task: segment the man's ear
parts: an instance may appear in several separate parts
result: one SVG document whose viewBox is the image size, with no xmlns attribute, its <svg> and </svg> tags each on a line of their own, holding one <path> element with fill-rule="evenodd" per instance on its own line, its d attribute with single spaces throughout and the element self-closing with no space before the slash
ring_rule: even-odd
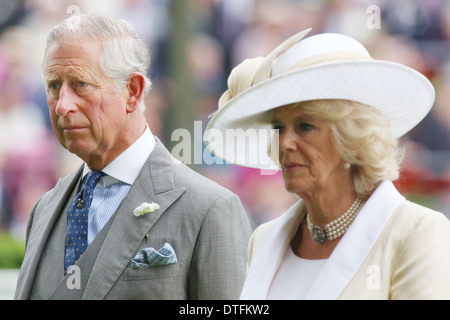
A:
<svg viewBox="0 0 450 320">
<path fill-rule="evenodd" d="M 140 103 L 144 97 L 143 95 L 144 91 L 145 83 L 145 78 L 140 72 L 134 72 L 129 75 L 127 86 L 126 86 L 128 93 L 127 108 L 127 112 L 132 113 L 138 108 Z"/>
</svg>

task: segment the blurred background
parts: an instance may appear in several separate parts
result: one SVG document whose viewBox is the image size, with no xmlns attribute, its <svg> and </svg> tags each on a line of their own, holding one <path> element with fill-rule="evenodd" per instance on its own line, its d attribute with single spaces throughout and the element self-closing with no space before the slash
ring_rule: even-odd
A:
<svg viewBox="0 0 450 320">
<path fill-rule="evenodd" d="M 152 64 L 149 75 L 153 83 L 152 89 L 147 98 L 146 116 L 152 132 L 164 142 L 170 151 L 179 141 L 172 141 L 172 131 L 183 127 L 192 133 L 192 141 L 201 139 L 201 135 L 194 134 L 194 121 L 201 121 L 203 131 L 208 121 L 208 115 L 216 110 L 219 97 L 226 89 L 226 80 L 232 68 L 244 59 L 267 54 L 286 38 L 303 29 L 312 27 L 312 33 L 337 32 L 354 37 L 366 46 L 374 58 L 399 62 L 418 70 L 429 78 L 435 85 L 437 96 L 433 110 L 422 123 L 401 140 L 406 152 L 401 178 L 396 183 L 401 192 L 408 198 L 440 211 L 450 217 L 450 56 L 449 52 L 450 24 L 450 0 L 398 0 L 394 1 L 360 0 L 186 0 L 69 0 L 0 0 L 0 268 L 12 268 L 20 266 L 26 223 L 33 205 L 42 194 L 53 187 L 58 179 L 78 167 L 81 161 L 63 149 L 54 137 L 49 121 L 44 87 L 40 68 L 47 34 L 52 27 L 63 19 L 74 14 L 100 11 L 124 18 L 133 23 L 148 44 L 152 54 Z M 261 175 L 259 170 L 242 168 L 232 165 L 209 165 L 198 163 L 190 165 L 193 169 L 211 178 L 239 195 L 254 226 L 280 215 L 296 200 L 285 190 L 280 174 Z"/>
</svg>

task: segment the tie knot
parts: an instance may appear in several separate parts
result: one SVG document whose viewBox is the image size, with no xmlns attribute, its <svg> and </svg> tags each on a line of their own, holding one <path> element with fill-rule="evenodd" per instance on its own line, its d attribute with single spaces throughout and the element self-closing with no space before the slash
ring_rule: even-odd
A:
<svg viewBox="0 0 450 320">
<path fill-rule="evenodd" d="M 96 185 L 102 176 L 105 175 L 103 172 L 99 171 L 92 171 L 88 173 L 85 184 L 87 188 L 93 189 Z"/>
</svg>

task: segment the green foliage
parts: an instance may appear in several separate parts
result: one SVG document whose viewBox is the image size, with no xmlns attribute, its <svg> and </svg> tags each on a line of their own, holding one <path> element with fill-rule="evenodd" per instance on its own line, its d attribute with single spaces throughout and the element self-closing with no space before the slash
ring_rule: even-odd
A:
<svg viewBox="0 0 450 320">
<path fill-rule="evenodd" d="M 20 268 L 24 257 L 25 249 L 25 245 L 23 241 L 18 240 L 13 237 L 8 233 L 4 232 L 0 232 L 0 268 Z"/>
</svg>

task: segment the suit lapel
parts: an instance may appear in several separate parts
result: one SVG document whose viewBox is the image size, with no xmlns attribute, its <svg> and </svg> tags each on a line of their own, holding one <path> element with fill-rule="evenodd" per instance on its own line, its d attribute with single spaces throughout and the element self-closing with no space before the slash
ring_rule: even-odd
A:
<svg viewBox="0 0 450 320">
<path fill-rule="evenodd" d="M 154 149 L 129 192 L 116 212 L 114 220 L 104 242 L 94 266 L 85 291 L 84 299 L 100 299 L 104 298 L 128 264 L 146 235 L 165 210 L 184 193 L 185 188 L 174 189 L 173 183 L 174 167 L 170 154 L 158 140 Z M 140 217 L 134 216 L 133 210 L 144 202 L 154 202 L 159 204 L 160 208 L 156 211 Z"/>
<path fill-rule="evenodd" d="M 43 198 L 38 205 L 42 207 L 39 209 L 40 215 L 33 218 L 33 228 L 28 237 L 27 243 L 27 250 L 20 272 L 20 281 L 17 288 L 18 294 L 17 299 L 26 299 L 29 297 L 34 279 L 43 249 L 45 246 L 57 220 L 77 184 L 82 171 L 82 166 L 79 170 L 66 177 L 59 180 L 55 187 L 51 197 L 49 199 Z"/>
</svg>

